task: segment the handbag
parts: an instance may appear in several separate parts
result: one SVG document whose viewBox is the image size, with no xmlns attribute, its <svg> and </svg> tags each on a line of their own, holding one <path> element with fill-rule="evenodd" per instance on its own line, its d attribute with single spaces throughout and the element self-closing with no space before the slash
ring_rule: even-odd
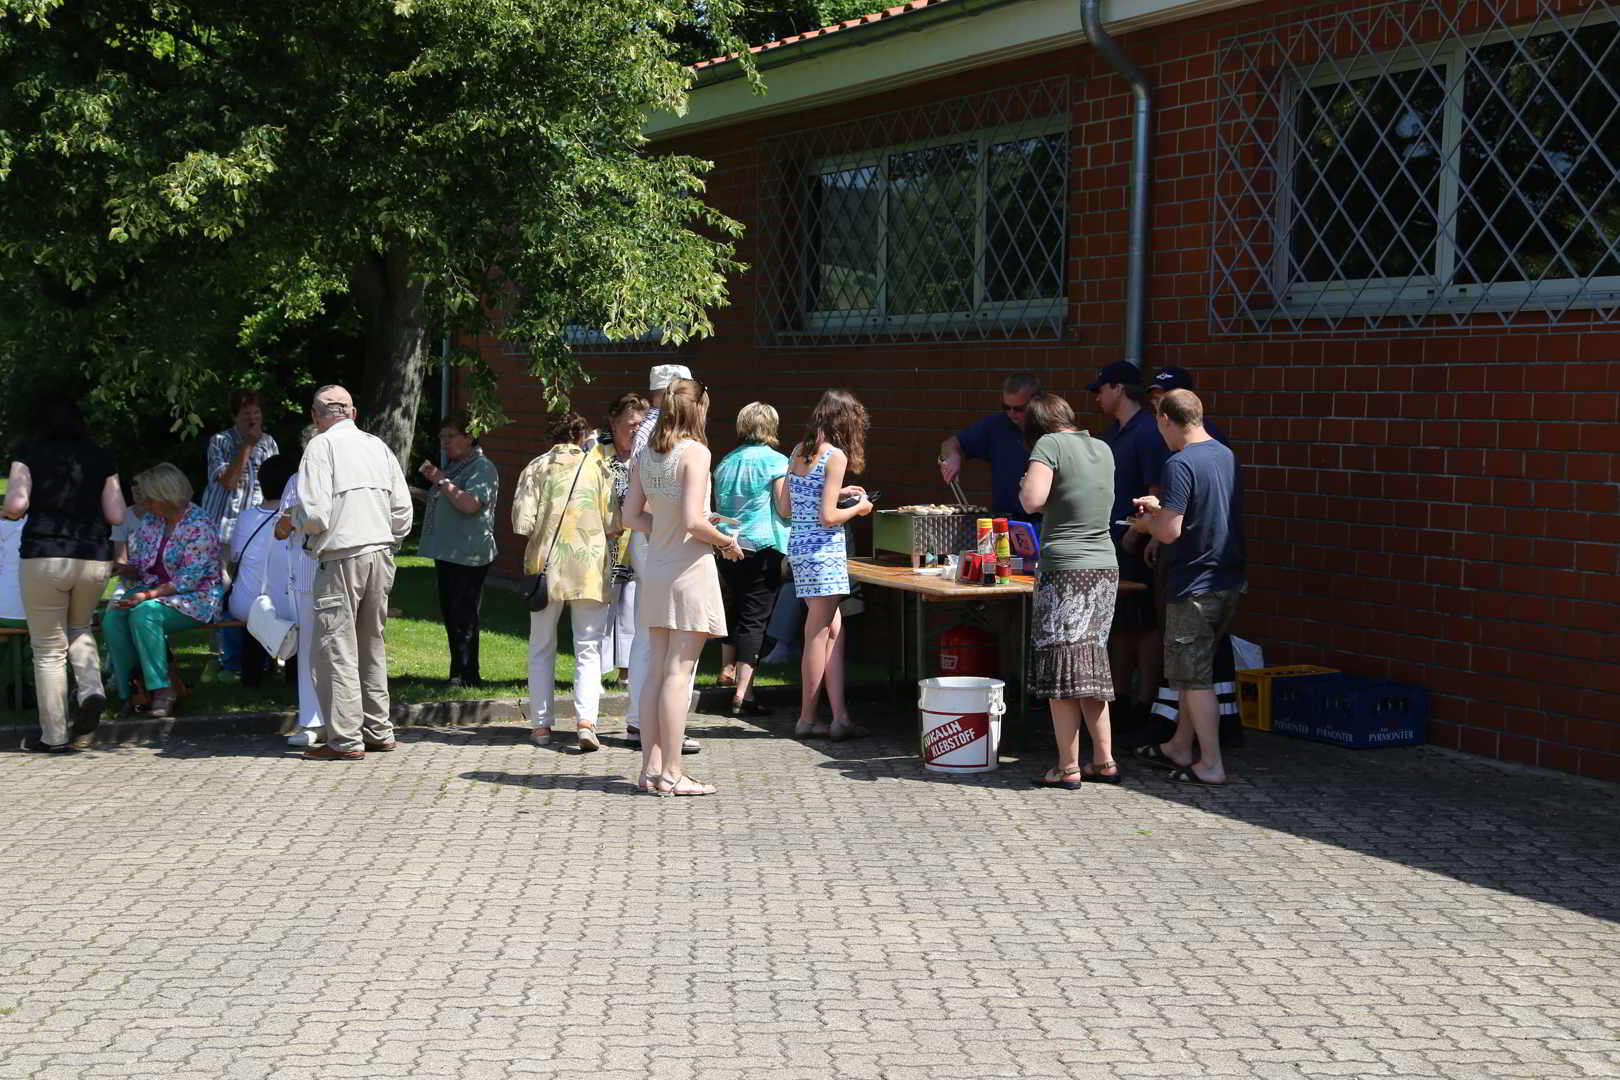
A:
<svg viewBox="0 0 1620 1080">
<path fill-rule="evenodd" d="M 566 513 L 589 453 L 584 452 L 566 498 L 560 510 L 557 524 L 545 558 L 540 569 L 533 577 L 527 593 L 528 608 L 532 612 L 541 612 L 547 607 L 549 600 L 549 587 L 547 577 L 547 568 L 559 538 L 561 529 Z"/>
<path fill-rule="evenodd" d="M 299 629 L 296 622 L 281 618 L 277 613 L 273 602 L 267 595 L 267 583 L 269 561 L 267 557 L 266 572 L 261 578 L 259 593 L 250 604 L 246 624 L 247 630 L 269 655 L 277 660 L 286 661 L 297 653 L 299 641 Z M 250 546 L 258 530 L 247 541 Z"/>
</svg>

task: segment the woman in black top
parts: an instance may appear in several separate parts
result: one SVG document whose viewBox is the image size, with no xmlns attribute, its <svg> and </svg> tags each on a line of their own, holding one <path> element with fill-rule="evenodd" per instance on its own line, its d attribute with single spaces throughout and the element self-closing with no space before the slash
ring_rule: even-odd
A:
<svg viewBox="0 0 1620 1080">
<path fill-rule="evenodd" d="M 24 750 L 67 754 L 75 748 L 70 741 L 94 732 L 106 702 L 91 620 L 110 573 L 112 553 L 110 526 L 122 523 L 126 507 L 110 454 L 89 439 L 77 402 L 59 397 L 34 413 L 41 421 L 35 438 L 20 445 L 13 455 L 3 513 L 14 520 L 27 516 L 20 544 L 20 579 L 33 653 L 41 734 L 23 739 Z M 77 700 L 70 730 L 67 667 L 71 663 L 76 678 Z"/>
</svg>

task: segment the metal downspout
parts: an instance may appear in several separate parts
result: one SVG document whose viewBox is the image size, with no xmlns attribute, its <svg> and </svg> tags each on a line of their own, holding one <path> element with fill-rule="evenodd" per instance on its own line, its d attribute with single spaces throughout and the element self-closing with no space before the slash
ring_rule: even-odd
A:
<svg viewBox="0 0 1620 1080">
<path fill-rule="evenodd" d="M 1152 108 L 1151 87 L 1146 76 L 1115 39 L 1104 28 L 1101 15 L 1101 0 L 1081 0 L 1081 13 L 1086 38 L 1129 84 L 1134 98 L 1127 278 L 1126 283 L 1126 317 L 1124 331 L 1124 359 L 1144 369 L 1144 339 L 1150 230 Z"/>
</svg>

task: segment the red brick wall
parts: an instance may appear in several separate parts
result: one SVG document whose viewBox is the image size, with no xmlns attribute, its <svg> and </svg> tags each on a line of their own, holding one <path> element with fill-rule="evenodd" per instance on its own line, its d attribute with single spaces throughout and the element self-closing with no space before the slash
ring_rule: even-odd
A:
<svg viewBox="0 0 1620 1080">
<path fill-rule="evenodd" d="M 1620 665 L 1608 643 L 1620 626 L 1620 329 L 1581 333 L 1520 331 L 1391 335 L 1388 339 L 1212 338 L 1208 326 L 1216 41 L 1234 25 L 1227 16 L 1132 34 L 1124 40 L 1159 88 L 1148 362 L 1181 364 L 1197 373 L 1208 411 L 1230 432 L 1245 468 L 1252 585 L 1239 631 L 1263 644 L 1270 663 L 1315 663 L 1427 685 L 1435 695 L 1432 741 L 1442 746 L 1620 780 Z M 685 139 L 676 148 L 715 161 L 709 192 L 716 206 L 749 225 L 755 218 L 754 144 L 762 135 L 1069 71 L 1075 78 L 1070 260 L 1071 340 L 1062 343 L 791 350 L 756 346 L 751 282 L 746 273 L 732 282 L 733 305 L 716 312 L 717 336 L 678 351 L 715 393 L 710 441 L 723 452 L 737 407 L 757 398 L 776 404 L 792 439 L 822 388 L 848 385 L 863 397 L 874 417 L 867 479 L 892 504 L 944 497 L 933 460 L 940 439 L 997 406 L 998 384 L 1009 371 L 1032 370 L 1084 410 L 1092 371 L 1118 356 L 1123 290 L 1129 126 L 1126 86 L 1085 48 L 985 69 L 866 101 Z M 514 361 L 501 361 L 513 426 L 484 440 L 509 481 L 542 444 L 535 426 L 537 393 Z M 575 390 L 575 403 L 594 414 L 623 389 L 643 387 L 650 354 L 590 357 L 591 384 Z M 754 263 L 752 236 L 740 242 L 740 258 Z M 988 498 L 982 466 L 968 484 Z M 511 573 L 519 547 L 513 541 L 502 556 Z"/>
</svg>

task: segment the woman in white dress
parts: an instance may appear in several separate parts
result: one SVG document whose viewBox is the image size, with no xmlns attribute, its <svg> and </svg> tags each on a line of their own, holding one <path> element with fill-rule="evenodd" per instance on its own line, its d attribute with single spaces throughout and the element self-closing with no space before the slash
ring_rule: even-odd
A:
<svg viewBox="0 0 1620 1080">
<path fill-rule="evenodd" d="M 649 633 L 650 661 L 639 708 L 643 762 L 639 788 L 666 796 L 714 795 L 716 788 L 684 775 L 681 756 L 694 670 L 706 640 L 725 636 L 726 630 L 715 552 L 732 561 L 744 557 L 737 539 L 714 527 L 709 510 L 711 456 L 704 436 L 709 396 L 700 382 L 679 378 L 669 385 L 661 414 L 647 447 L 634 458 L 623 518 L 627 527 L 650 535 L 639 579 L 638 625 Z"/>
</svg>

